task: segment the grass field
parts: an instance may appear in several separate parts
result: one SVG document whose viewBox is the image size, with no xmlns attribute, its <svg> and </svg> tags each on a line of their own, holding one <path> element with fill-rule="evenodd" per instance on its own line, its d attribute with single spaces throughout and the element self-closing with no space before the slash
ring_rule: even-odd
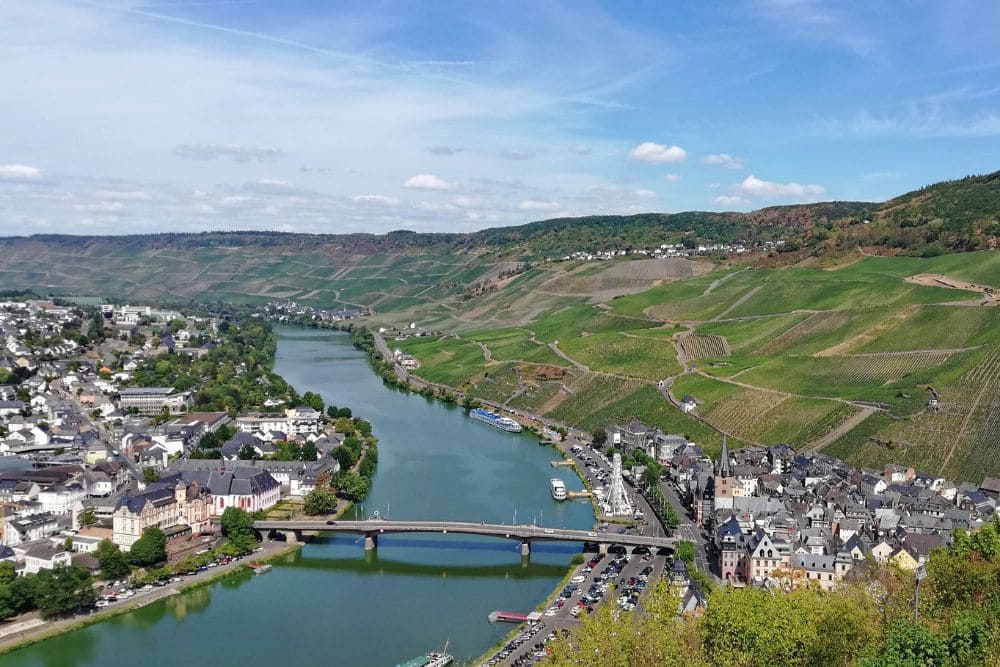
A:
<svg viewBox="0 0 1000 667">
<path fill-rule="evenodd" d="M 573 387 L 573 395 L 547 414 L 556 419 L 588 429 L 595 428 L 598 424 L 593 423 L 593 415 L 622 396 L 630 393 L 640 387 L 642 383 L 638 381 L 598 375 L 589 375 L 578 385 Z"/>
<path fill-rule="evenodd" d="M 942 306 L 923 306 L 917 312 L 884 333 L 858 351 L 873 352 L 930 349 L 953 349 L 973 345 L 1000 343 L 1000 308 L 985 308 Z"/>
<path fill-rule="evenodd" d="M 430 382 L 444 384 L 457 388 L 481 378 L 486 369 L 485 360 L 481 349 L 474 343 L 447 338 L 438 339 L 416 339 L 394 342 L 393 345 L 412 355 L 421 363 L 421 367 L 412 373 Z"/>
<path fill-rule="evenodd" d="M 498 329 L 487 332 L 467 335 L 469 339 L 484 344 L 491 352 L 492 358 L 498 360 L 522 361 L 532 363 L 562 366 L 569 365 L 559 357 L 546 345 L 541 345 L 531 341 L 532 334 L 528 331 L 521 329 Z"/>
<path fill-rule="evenodd" d="M 675 349 L 669 341 L 633 336 L 627 333 L 615 332 L 608 332 L 561 341 L 559 347 L 565 354 L 596 371 L 621 375 L 655 381 L 680 372 Z"/>
<path fill-rule="evenodd" d="M 788 314 L 753 319 L 725 321 L 702 324 L 697 327 L 697 333 L 705 335 L 717 335 L 725 337 L 730 347 L 733 352 L 748 352 L 766 344 L 784 332 L 806 319 L 810 315 L 804 314 Z"/>
</svg>

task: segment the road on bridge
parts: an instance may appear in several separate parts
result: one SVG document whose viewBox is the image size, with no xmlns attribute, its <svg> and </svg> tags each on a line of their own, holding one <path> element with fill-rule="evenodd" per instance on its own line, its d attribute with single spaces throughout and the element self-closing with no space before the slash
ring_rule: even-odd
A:
<svg viewBox="0 0 1000 667">
<path fill-rule="evenodd" d="M 526 541 L 569 541 L 623 546 L 673 549 L 678 541 L 674 538 L 550 528 L 536 526 L 459 522 L 419 521 L 401 521 L 374 519 L 357 521 L 271 521 L 267 520 L 254 522 L 254 528 L 261 531 L 332 532 L 343 532 L 370 535 L 401 533 L 428 533 L 481 535 Z"/>
</svg>

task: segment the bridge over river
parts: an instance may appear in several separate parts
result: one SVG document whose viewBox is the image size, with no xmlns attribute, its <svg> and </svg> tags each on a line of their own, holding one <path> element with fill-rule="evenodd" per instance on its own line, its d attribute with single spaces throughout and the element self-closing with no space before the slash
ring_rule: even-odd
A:
<svg viewBox="0 0 1000 667">
<path fill-rule="evenodd" d="M 376 549 L 379 534 L 416 533 L 479 535 L 520 541 L 522 556 L 530 555 L 530 543 L 537 541 L 576 542 L 596 545 L 603 554 L 611 546 L 622 546 L 629 550 L 642 547 L 652 550 L 665 549 L 673 551 L 678 543 L 676 538 L 659 537 L 541 527 L 533 525 L 521 525 L 436 521 L 401 521 L 381 519 L 364 520 L 311 521 L 291 520 L 266 520 L 254 522 L 253 527 L 260 532 L 280 531 L 290 541 L 300 540 L 303 535 L 325 532 L 359 534 L 365 536 L 365 550 Z"/>
</svg>

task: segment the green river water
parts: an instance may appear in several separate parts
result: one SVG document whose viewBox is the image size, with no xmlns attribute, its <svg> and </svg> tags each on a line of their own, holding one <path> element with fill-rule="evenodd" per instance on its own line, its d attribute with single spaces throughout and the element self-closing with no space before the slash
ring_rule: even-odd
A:
<svg viewBox="0 0 1000 667">
<path fill-rule="evenodd" d="M 366 556 L 360 543 L 348 536 L 317 540 L 275 564 L 271 573 L 257 577 L 243 571 L 211 585 L 152 604 L 135 611 L 0 657 L 0 666 L 122 665 L 149 667 L 155 665 L 394 665 L 450 641 L 449 649 L 460 662 L 475 659 L 511 628 L 487 623 L 488 612 L 499 609 L 528 612 L 545 598 L 566 572 L 576 546 L 535 544 L 529 563 L 522 562 L 516 542 L 463 536 L 382 536 L 377 553 Z M 508 434 L 467 418 L 463 410 L 386 387 L 343 333 L 286 327 L 278 329 L 277 371 L 300 392 L 319 392 L 328 403 L 351 407 L 355 414 L 369 419 L 380 442 L 378 471 L 363 510 L 366 515 L 375 510 L 391 518 L 511 522 L 515 512 L 519 523 L 586 529 L 594 522 L 589 503 L 553 501 L 547 480 L 558 475 L 571 490 L 582 488 L 574 473 L 549 467 L 557 452 L 538 445 L 535 436 Z"/>
</svg>

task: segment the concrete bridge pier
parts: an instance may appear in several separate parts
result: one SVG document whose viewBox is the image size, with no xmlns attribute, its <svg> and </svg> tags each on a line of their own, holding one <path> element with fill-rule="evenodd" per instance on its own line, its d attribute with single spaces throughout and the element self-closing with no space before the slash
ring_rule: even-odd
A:
<svg viewBox="0 0 1000 667">
<path fill-rule="evenodd" d="M 370 551 L 376 549 L 378 544 L 378 538 L 377 533 L 365 533 L 364 546 L 365 551 Z"/>
<path fill-rule="evenodd" d="M 300 536 L 298 531 L 292 530 L 283 531 L 286 539 L 286 543 L 290 544 L 294 544 L 300 542 Z"/>
<path fill-rule="evenodd" d="M 599 543 L 598 548 L 598 552 L 600 555 L 605 556 L 608 554 L 609 545 L 606 543 Z"/>
<path fill-rule="evenodd" d="M 520 547 L 520 553 L 523 559 L 530 556 L 530 541 L 526 540 L 522 540 Z"/>
</svg>

